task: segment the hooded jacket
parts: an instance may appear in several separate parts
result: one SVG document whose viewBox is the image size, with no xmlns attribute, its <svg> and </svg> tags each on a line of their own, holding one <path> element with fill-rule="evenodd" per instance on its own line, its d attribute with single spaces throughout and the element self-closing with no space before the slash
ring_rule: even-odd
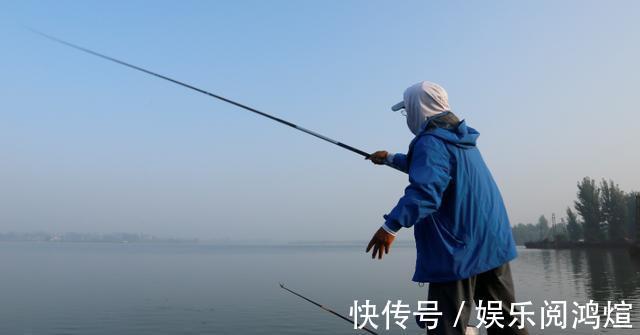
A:
<svg viewBox="0 0 640 335">
<path fill-rule="evenodd" d="M 386 217 L 385 226 L 394 231 L 413 226 L 417 252 L 416 266 L 413 281 L 420 282 L 444 282 L 462 279 L 493 269 L 515 258 L 517 254 L 507 213 L 499 190 L 476 145 L 479 133 L 463 121 L 453 128 L 429 127 L 430 119 L 411 143 L 407 155 L 396 154 L 393 159 L 393 165 L 409 174 L 410 185 L 405 189 L 405 193 L 393 210 Z"/>
<path fill-rule="evenodd" d="M 436 84 L 428 82 L 422 82 L 408 88 L 404 94 L 404 107 L 407 113 L 407 125 L 416 136 L 410 144 L 407 154 L 395 154 L 388 157 L 390 164 L 408 174 L 410 183 L 403 196 L 389 214 L 385 216 L 386 221 L 383 227 L 392 232 L 413 226 L 417 252 L 416 265 L 413 282 L 445 282 L 464 279 L 495 268 L 515 258 L 517 254 L 510 224 L 501 194 L 476 145 L 479 133 L 450 112 L 446 91 Z"/>
</svg>

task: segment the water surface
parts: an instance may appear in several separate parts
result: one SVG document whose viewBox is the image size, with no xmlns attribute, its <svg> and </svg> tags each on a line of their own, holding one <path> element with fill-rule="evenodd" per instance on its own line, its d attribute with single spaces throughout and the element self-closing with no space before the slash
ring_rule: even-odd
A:
<svg viewBox="0 0 640 335">
<path fill-rule="evenodd" d="M 370 299 L 381 308 L 389 300 L 402 299 L 414 312 L 418 300 L 426 300 L 426 288 L 411 282 L 416 251 L 410 246 L 395 246 L 383 261 L 373 261 L 364 254 L 363 246 L 224 246 L 176 244 L 24 243 L 0 243 L 0 334 L 289 334 L 355 334 L 351 325 L 280 289 L 277 282 L 284 282 L 290 287 L 346 315 L 354 300 Z M 519 257 L 512 265 L 518 301 L 531 300 L 538 309 L 545 300 L 566 300 L 584 304 L 591 299 L 603 303 L 623 300 L 634 305 L 631 330 L 602 329 L 595 331 L 585 326 L 570 330 L 532 328 L 530 334 L 598 333 L 619 334 L 637 334 L 640 321 L 640 262 L 633 262 L 624 251 L 544 250 L 519 249 Z M 405 332 L 395 325 L 388 334 L 420 334 L 410 319 Z"/>
</svg>

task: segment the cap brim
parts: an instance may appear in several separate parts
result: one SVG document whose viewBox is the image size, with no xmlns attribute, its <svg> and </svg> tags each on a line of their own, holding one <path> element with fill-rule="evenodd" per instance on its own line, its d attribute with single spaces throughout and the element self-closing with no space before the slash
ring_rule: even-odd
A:
<svg viewBox="0 0 640 335">
<path fill-rule="evenodd" d="M 404 100 L 392 106 L 391 109 L 392 111 L 396 112 L 400 110 L 405 108 Z"/>
</svg>

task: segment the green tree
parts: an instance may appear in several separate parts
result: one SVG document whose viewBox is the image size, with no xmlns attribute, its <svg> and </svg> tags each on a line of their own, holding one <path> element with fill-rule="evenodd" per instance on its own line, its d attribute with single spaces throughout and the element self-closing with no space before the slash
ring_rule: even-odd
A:
<svg viewBox="0 0 640 335">
<path fill-rule="evenodd" d="M 576 213 L 571 210 L 571 208 L 567 208 L 566 212 L 567 216 L 567 227 L 568 239 L 571 241 L 579 241 L 582 237 L 582 227 L 578 220 Z"/>
<path fill-rule="evenodd" d="M 555 226 L 552 226 L 551 229 L 553 236 L 553 240 L 556 241 L 566 241 L 568 240 L 568 236 L 567 223 L 566 223 L 564 218 L 562 218 L 559 223 L 556 223 Z"/>
<path fill-rule="evenodd" d="M 626 231 L 625 227 L 627 214 L 626 194 L 611 180 L 608 181 L 603 179 L 600 185 L 601 218 L 609 239 L 613 241 L 619 241 L 624 239 L 626 235 Z"/>
<path fill-rule="evenodd" d="M 539 234 L 539 230 L 536 225 L 529 223 L 525 224 L 519 223 L 512 227 L 513 236 L 517 245 L 522 245 L 527 242 L 536 241 L 540 239 Z"/>
<path fill-rule="evenodd" d="M 549 233 L 549 225 L 548 221 L 544 215 L 541 215 L 538 220 L 538 222 L 536 226 L 538 230 L 539 234 L 539 240 L 546 239 Z"/>
<path fill-rule="evenodd" d="M 604 233 L 601 224 L 600 202 L 599 191 L 595 181 L 589 177 L 585 177 L 578 185 L 577 200 L 574 202 L 576 211 L 583 218 L 583 233 L 586 241 L 600 241 L 604 240 Z"/>
<path fill-rule="evenodd" d="M 626 225 L 627 229 L 627 237 L 631 239 L 636 239 L 640 240 L 637 235 L 640 235 L 640 231 L 638 231 L 639 227 L 637 227 L 636 220 L 637 211 L 636 210 L 636 197 L 640 195 L 640 192 L 631 192 L 626 195 L 627 214 L 627 221 Z"/>
</svg>

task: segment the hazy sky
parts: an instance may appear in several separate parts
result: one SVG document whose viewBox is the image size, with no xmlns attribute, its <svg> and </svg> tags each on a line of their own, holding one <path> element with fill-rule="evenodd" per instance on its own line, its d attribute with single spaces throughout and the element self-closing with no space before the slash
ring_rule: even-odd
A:
<svg viewBox="0 0 640 335">
<path fill-rule="evenodd" d="M 404 151 L 412 137 L 402 116 L 389 111 L 407 86 L 424 79 L 438 82 L 448 90 L 453 110 L 480 131 L 479 145 L 503 193 L 513 223 L 535 221 L 540 214 L 562 216 L 575 197 L 576 182 L 584 176 L 613 178 L 624 190 L 640 190 L 639 126 L 638 89 L 640 85 L 640 1 L 497 1 L 493 2 L 367 1 L 152 1 L 18 1 L 0 4 L 0 231 L 144 232 L 158 235 L 208 238 L 298 240 L 337 240 L 368 239 L 403 192 L 407 176 L 386 167 L 376 167 L 347 151 L 207 97 L 44 40 L 22 28 L 27 25 L 238 100 L 368 151 L 379 149 Z"/>
</svg>

